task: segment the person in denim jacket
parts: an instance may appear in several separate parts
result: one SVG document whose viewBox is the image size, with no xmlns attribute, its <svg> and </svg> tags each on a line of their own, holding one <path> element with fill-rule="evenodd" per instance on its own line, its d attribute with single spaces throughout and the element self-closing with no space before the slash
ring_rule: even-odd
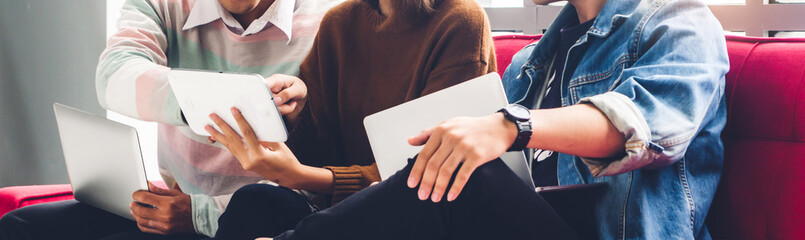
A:
<svg viewBox="0 0 805 240">
<path fill-rule="evenodd" d="M 388 179 L 353 195 L 336 206 L 305 218 L 296 228 L 274 239 L 315 239 L 320 231 L 345 239 L 564 239 L 585 236 L 604 239 L 710 239 L 704 222 L 722 172 L 723 148 L 720 135 L 726 121 L 724 77 L 729 67 L 725 40 L 720 25 L 704 3 L 698 0 L 621 0 L 575 1 L 571 0 L 538 43 L 528 46 L 516 54 L 503 76 L 509 102 L 525 105 L 530 109 L 530 120 L 508 120 L 505 113 L 496 113 L 483 117 L 450 119 L 409 139 L 411 145 L 424 145 L 418 156 L 410 160 L 408 166 Z M 556 183 L 560 185 L 607 183 L 608 187 L 590 210 L 594 220 L 594 229 L 582 229 L 566 224 L 552 206 L 515 176 L 497 157 L 509 149 L 520 150 L 523 146 L 555 152 Z M 584 26 L 586 31 L 568 45 L 565 54 L 558 54 L 564 42 L 560 41 L 575 26 Z M 556 97 L 554 109 L 541 109 L 550 98 L 551 90 Z M 520 124 L 528 121 L 531 132 Z M 543 4 L 553 1 L 534 1 Z"/>
<path fill-rule="evenodd" d="M 721 175 L 723 160 L 723 147 L 720 135 L 726 121 L 726 103 L 724 97 L 724 77 L 729 67 L 725 40 L 719 23 L 703 2 L 694 0 L 666 0 L 646 1 L 621 0 L 606 2 L 589 31 L 576 42 L 573 48 L 584 47 L 588 49 L 582 56 L 577 56 L 576 70 L 562 83 L 561 105 L 589 104 L 601 111 L 625 139 L 624 153 L 602 158 L 583 157 L 558 153 L 558 181 L 560 185 L 600 182 L 607 182 L 610 187 L 596 207 L 595 217 L 600 237 L 606 239 L 711 239 L 704 223 Z M 545 80 L 546 71 L 557 43 L 558 26 L 577 18 L 574 6 L 569 4 L 561 12 L 551 27 L 538 43 L 530 45 L 518 52 L 503 77 L 509 102 L 530 104 L 523 101 L 527 96 L 537 94 Z"/>
</svg>

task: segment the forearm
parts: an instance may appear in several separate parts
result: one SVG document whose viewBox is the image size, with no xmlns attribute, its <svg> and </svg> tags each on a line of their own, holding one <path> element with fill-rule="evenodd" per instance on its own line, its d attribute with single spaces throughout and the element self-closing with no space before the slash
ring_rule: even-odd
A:
<svg viewBox="0 0 805 240">
<path fill-rule="evenodd" d="M 146 1 L 129 1 L 124 5 L 118 24 L 119 30 L 109 38 L 108 44 L 100 58 L 96 74 L 96 81 L 97 95 L 99 102 L 104 108 L 141 120 L 154 121 L 176 125 L 183 125 L 179 108 L 172 98 L 172 93 L 167 80 L 167 74 L 170 69 L 167 65 L 168 60 L 166 52 L 168 47 L 167 35 L 163 32 L 165 28 L 153 6 Z"/>
<path fill-rule="evenodd" d="M 583 157 L 598 158 L 610 157 L 624 152 L 625 140 L 623 134 L 618 131 L 604 114 L 595 107 L 589 104 L 580 104 L 561 108 L 531 111 L 533 132 L 528 147 L 533 148 L 550 150 Z"/>
<path fill-rule="evenodd" d="M 300 164 L 300 166 L 296 169 L 294 174 L 287 175 L 284 180 L 280 180 L 279 184 L 292 189 L 305 190 L 325 194 L 329 194 L 333 192 L 334 184 L 335 180 L 333 174 L 330 170 L 323 168 L 309 166 Z M 284 182 L 288 184 L 283 184 Z"/>
</svg>

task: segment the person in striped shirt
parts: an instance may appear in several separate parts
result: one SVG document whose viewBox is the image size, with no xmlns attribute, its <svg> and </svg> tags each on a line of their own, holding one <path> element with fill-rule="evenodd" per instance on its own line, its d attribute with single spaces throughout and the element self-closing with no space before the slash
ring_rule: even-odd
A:
<svg viewBox="0 0 805 240">
<path fill-rule="evenodd" d="M 194 134 L 186 124 L 167 80 L 167 75 L 173 68 L 194 69 L 260 74 L 265 77 L 275 74 L 298 75 L 300 64 L 310 50 L 324 12 L 344 0 L 250 0 L 246 1 L 224 0 L 127 0 L 121 11 L 121 16 L 117 23 L 118 31 L 111 37 L 98 65 L 96 79 L 98 101 L 105 108 L 137 119 L 158 122 L 158 151 L 159 171 L 169 189 L 151 188 L 151 192 L 140 191 L 133 194 L 134 200 L 158 207 L 148 208 L 132 203 L 131 207 L 136 223 L 73 201 L 45 204 L 12 212 L 8 218 L 16 232 L 7 233 L 15 239 L 53 239 L 65 237 L 80 239 L 101 239 L 111 237 L 127 239 L 195 239 L 214 235 L 218 227 L 218 218 L 228 204 L 233 192 L 244 185 L 256 183 L 264 179 L 257 174 L 244 170 L 232 154 L 220 145 L 211 143 L 204 137 Z M 279 105 L 289 105 L 287 101 Z"/>
</svg>

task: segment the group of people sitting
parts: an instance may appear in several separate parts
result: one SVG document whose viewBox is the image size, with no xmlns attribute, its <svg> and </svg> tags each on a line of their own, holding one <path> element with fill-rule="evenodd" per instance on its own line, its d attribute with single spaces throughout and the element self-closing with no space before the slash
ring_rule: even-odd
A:
<svg viewBox="0 0 805 240">
<path fill-rule="evenodd" d="M 368 115 L 497 70 L 496 57 L 488 18 L 475 0 L 148 0 L 128 0 L 121 11 L 117 32 L 110 39 L 97 67 L 97 97 L 104 108 L 136 118 L 158 123 L 159 171 L 168 188 L 134 192 L 132 200 L 155 207 L 131 203 L 134 222 L 72 200 L 20 208 L 0 218 L 0 239 L 277 239 L 577 239 L 591 236 L 604 239 L 710 239 L 704 221 L 721 175 L 724 148 L 719 137 L 725 123 L 724 78 L 729 66 L 721 26 L 703 2 L 695 0 L 570 0 L 540 40 L 517 52 L 502 77 L 511 106 L 486 116 L 449 119 L 408 139 L 409 144 L 424 147 L 403 169 L 382 182 L 361 121 Z M 216 115 L 210 116 L 222 131 L 207 127 L 212 137 L 197 136 L 189 128 L 167 82 L 167 73 L 175 68 L 262 74 L 277 104 L 289 130 L 288 142 L 259 142 L 238 109 L 231 109 L 238 126 L 229 126 Z M 503 152 L 539 149 L 530 167 L 537 186 L 607 183 L 605 191 L 587 194 L 597 200 L 584 207 L 594 224 L 577 227 L 566 215 L 571 213 L 544 200 L 534 189 L 527 186 L 498 158 Z M 532 0 L 539 5 L 557 0 Z"/>
</svg>

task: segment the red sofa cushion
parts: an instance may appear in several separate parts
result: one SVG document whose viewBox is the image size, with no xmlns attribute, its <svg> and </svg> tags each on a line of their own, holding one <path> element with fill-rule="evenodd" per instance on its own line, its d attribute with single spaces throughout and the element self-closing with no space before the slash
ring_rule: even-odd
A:
<svg viewBox="0 0 805 240">
<path fill-rule="evenodd" d="M 0 217 L 10 211 L 19 208 L 40 203 L 74 199 L 71 187 L 69 184 L 61 184 L 57 185 L 46 185 L 24 186 L 19 186 L 0 188 Z"/>
<path fill-rule="evenodd" d="M 805 39 L 752 38 L 727 36 L 731 69 L 726 78 L 726 94 L 728 110 L 727 126 L 722 135 L 725 146 L 724 172 L 707 221 L 714 239 L 801 239 L 805 234 L 805 168 Z"/>
<path fill-rule="evenodd" d="M 42 185 L 20 186 L 16 186 L 0 188 L 0 217 L 13 210 L 23 207 L 36 204 L 74 199 L 71 186 L 70 184 L 58 184 L 54 185 Z M 156 187 L 165 188 L 167 187 L 163 181 L 153 181 L 153 183 Z"/>
</svg>

